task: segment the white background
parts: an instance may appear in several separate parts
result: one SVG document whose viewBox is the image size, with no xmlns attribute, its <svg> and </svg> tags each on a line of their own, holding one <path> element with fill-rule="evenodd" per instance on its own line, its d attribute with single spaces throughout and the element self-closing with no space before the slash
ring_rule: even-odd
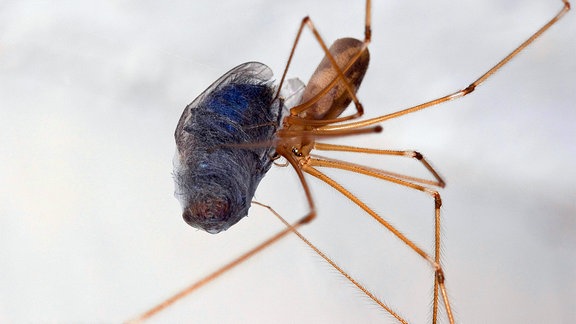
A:
<svg viewBox="0 0 576 324">
<path fill-rule="evenodd" d="M 181 219 L 179 203 L 172 197 L 171 161 L 174 150 L 173 131 L 184 106 L 219 76 L 244 61 L 260 61 L 269 65 L 279 78 L 301 18 L 309 13 L 328 43 L 341 36 L 363 37 L 363 1 L 184 1 L 167 3 L 144 1 L 1 1 L 0 6 L 0 322 L 117 322 L 130 319 L 283 227 L 269 213 L 253 206 L 250 216 L 226 232 L 214 236 L 188 227 Z M 447 181 L 443 194 L 443 244 L 448 289 L 459 323 L 568 323 L 576 320 L 576 171 L 576 108 L 576 19 L 572 11 L 544 36 L 469 97 L 383 124 L 384 134 L 347 139 L 347 143 L 378 148 L 417 149 L 426 155 Z M 464 88 L 560 10 L 560 0 L 500 1 L 386 1 L 374 3 L 371 65 L 359 94 L 369 118 L 391 112 Z M 319 323 L 365 323 L 392 320 L 294 237 L 290 237 L 161 314 L 156 320 L 208 323 Z M 309 179 L 319 211 L 318 220 L 303 231 L 353 275 L 413 323 L 430 322 L 432 273 L 427 264 L 347 200 L 323 183 Z M 433 200 L 424 194 L 344 172 L 330 173 L 427 250 L 432 251 Z M 273 167 L 255 196 L 292 220 L 306 213 L 304 198 L 291 169 Z M 323 54 L 306 32 L 290 74 L 306 81 Z M 409 159 L 362 159 L 363 163 L 418 175 L 422 168 Z"/>
</svg>

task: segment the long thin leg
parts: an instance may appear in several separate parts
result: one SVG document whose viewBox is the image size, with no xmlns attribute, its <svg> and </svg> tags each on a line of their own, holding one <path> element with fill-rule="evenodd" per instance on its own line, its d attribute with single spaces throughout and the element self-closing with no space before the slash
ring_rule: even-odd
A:
<svg viewBox="0 0 576 324">
<path fill-rule="evenodd" d="M 378 172 L 389 175 L 396 178 L 410 181 L 416 183 L 440 187 L 445 188 L 445 182 L 438 173 L 424 157 L 421 153 L 411 150 L 386 150 L 366 148 L 350 146 L 321 143 L 316 142 L 313 147 L 318 150 L 362 153 L 382 155 L 402 156 L 416 159 L 423 164 L 423 165 L 432 175 L 436 181 L 432 181 L 420 178 L 408 176 L 387 171 L 378 169 Z"/>
<path fill-rule="evenodd" d="M 324 51 L 332 66 L 336 70 L 337 74 L 326 87 L 309 100 L 290 109 L 290 116 L 286 116 L 284 120 L 291 124 L 308 125 L 313 125 L 318 126 L 345 121 L 358 118 L 363 115 L 364 110 L 349 82 L 344 75 L 356 62 L 367 48 L 368 43 L 365 41 L 362 47 L 348 62 L 344 67 L 340 67 L 326 45 L 309 17 L 307 17 L 302 21 L 303 27 L 305 23 L 311 30 L 313 34 Z M 356 113 L 347 116 L 328 119 L 307 119 L 301 118 L 297 115 L 310 108 L 333 88 L 338 81 L 343 83 L 356 108 Z"/>
<path fill-rule="evenodd" d="M 288 224 L 286 229 L 278 233 L 249 251 L 238 257 L 214 272 L 189 286 L 154 307 L 128 322 L 133 323 L 139 323 L 145 321 L 174 303 L 202 287 L 250 258 L 278 241 L 297 228 L 312 221 L 315 217 L 316 213 L 314 203 L 308 186 L 302 171 L 299 167 L 298 163 L 291 155 L 286 156 L 286 159 L 294 168 L 300 180 L 306 195 L 307 200 L 309 207 L 309 213 L 292 225 Z"/>
<path fill-rule="evenodd" d="M 371 0 L 366 0 L 366 6 L 365 29 L 365 36 L 362 49 L 351 59 L 345 67 L 341 68 L 337 63 L 333 56 L 330 52 L 323 39 L 314 25 L 310 17 L 303 18 L 293 45 L 278 88 L 277 97 L 285 79 L 294 54 L 302 33 L 305 26 L 309 28 L 337 73 L 337 76 L 321 91 L 310 100 L 290 109 L 291 115 L 286 117 L 286 121 L 293 124 L 312 125 L 324 125 L 332 123 L 355 119 L 363 115 L 363 108 L 350 84 L 347 80 L 344 74 L 358 59 L 366 49 L 371 39 L 371 21 L 370 17 L 371 11 Z M 339 118 L 319 120 L 302 119 L 297 117 L 298 114 L 308 109 L 328 92 L 339 80 L 343 83 L 357 110 L 355 114 Z"/>
<path fill-rule="evenodd" d="M 441 250 L 440 245 L 440 208 L 442 204 L 440 195 L 437 191 L 406 181 L 389 176 L 365 167 L 354 164 L 341 161 L 310 158 L 307 163 L 303 165 L 303 170 L 325 182 L 340 192 L 368 213 L 376 220 L 432 265 L 435 270 L 433 309 L 433 323 L 437 322 L 438 300 L 438 289 L 440 289 L 450 323 L 454 322 L 452 313 L 445 287 L 445 277 L 440 262 L 441 259 L 440 254 Z M 388 222 L 371 209 L 359 199 L 337 182 L 317 170 L 314 166 L 336 168 L 354 172 L 378 178 L 424 192 L 429 194 L 434 198 L 435 204 L 435 239 L 434 260 L 423 250 Z"/>
<path fill-rule="evenodd" d="M 325 130 L 312 129 L 308 131 L 281 129 L 277 131 L 277 138 L 284 139 L 288 138 L 293 139 L 299 138 L 300 139 L 306 138 L 335 137 L 351 136 L 374 133 L 378 133 L 382 131 L 382 127 L 378 125 L 376 126 L 358 129 L 336 130 L 323 131 Z M 224 148 L 249 149 L 260 148 L 267 148 L 271 146 L 277 146 L 279 141 L 278 139 L 268 141 L 263 141 L 252 143 L 238 143 L 222 144 L 214 147 L 213 150 Z"/>
<path fill-rule="evenodd" d="M 356 122 L 337 125 L 331 125 L 322 127 L 322 129 L 329 130 L 338 130 L 354 128 L 361 128 L 412 113 L 449 101 L 466 96 L 472 92 L 480 85 L 499 70 L 545 32 L 560 19 L 570 10 L 570 4 L 568 0 L 563 0 L 563 8 L 549 21 L 509 54 L 467 87 L 463 89 L 442 97 L 402 110 L 382 116 Z"/>
<path fill-rule="evenodd" d="M 377 304 L 383 308 L 400 322 L 403 323 L 408 323 L 402 317 L 372 293 L 365 287 L 356 280 L 344 270 L 334 261 L 324 253 L 312 243 L 295 228 L 292 228 L 292 232 L 295 234 L 306 244 L 328 263 L 342 275 L 360 290 Z M 256 202 L 252 202 L 266 208 L 288 227 L 291 225 L 280 215 L 273 209 L 269 206 Z"/>
<path fill-rule="evenodd" d="M 233 260 L 207 276 L 185 288 L 164 301 L 143 313 L 137 317 L 126 322 L 128 323 L 140 323 L 145 321 L 192 293 L 221 276 L 223 274 L 227 272 L 278 241 L 298 227 L 310 221 L 310 215 L 307 215 L 294 224 L 290 225 L 284 230 L 271 237 L 257 246 Z"/>
<path fill-rule="evenodd" d="M 315 128 L 308 130 L 299 130 L 281 129 L 276 133 L 277 137 L 282 138 L 307 138 L 330 137 L 339 137 L 344 136 L 365 134 L 372 133 L 377 133 L 382 131 L 382 127 L 378 125 L 370 127 L 339 130 L 326 130 Z"/>
<path fill-rule="evenodd" d="M 313 167 L 322 167 L 335 168 L 353 172 L 381 179 L 423 192 L 428 194 L 434 197 L 436 214 L 439 216 L 440 208 L 442 204 L 440 194 L 435 190 L 407 181 L 388 175 L 380 170 L 352 163 L 331 159 L 311 157 L 303 167 L 306 172 L 313 175 L 307 167 L 313 170 L 319 175 L 321 172 Z M 431 259 L 426 253 L 388 223 L 384 221 L 387 224 L 381 223 L 386 227 L 405 243 L 427 260 Z M 343 194 L 352 200 L 361 207 L 365 205 L 360 200 L 346 190 Z M 339 190 L 335 185 L 345 190 L 344 188 L 333 180 L 324 175 L 327 179 L 322 178 L 320 179 Z M 440 238 L 439 220 L 437 220 L 438 225 L 435 231 L 437 238 Z M 437 242 L 435 248 L 439 255 L 440 249 L 439 242 Z M 438 263 L 435 259 L 431 264 Z M 377 219 L 382 219 L 378 215 Z"/>
</svg>

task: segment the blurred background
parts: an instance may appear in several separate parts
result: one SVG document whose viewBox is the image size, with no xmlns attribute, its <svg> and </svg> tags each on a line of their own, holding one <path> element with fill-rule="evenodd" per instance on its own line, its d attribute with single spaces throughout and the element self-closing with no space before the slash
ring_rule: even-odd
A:
<svg viewBox="0 0 576 324">
<path fill-rule="evenodd" d="M 224 233 L 213 235 L 198 231 L 184 224 L 178 202 L 174 199 L 171 172 L 174 148 L 173 131 L 184 107 L 222 74 L 243 61 L 265 62 L 280 78 L 301 18 L 309 14 L 328 43 L 345 36 L 363 37 L 364 2 L 360 1 L 174 1 L 169 4 L 149 1 L 1 1 L 0 14 L 0 323 L 42 322 L 119 322 L 129 319 L 205 275 L 283 227 L 263 208 L 253 207 L 248 217 Z M 572 11 L 545 35 L 470 96 L 383 124 L 384 133 L 335 141 L 352 145 L 394 149 L 417 149 L 427 157 L 448 183 L 442 194 L 443 259 L 449 293 L 458 323 L 569 323 L 576 320 L 576 170 L 576 108 L 576 18 Z M 555 15 L 561 7 L 561 0 L 497 1 L 434 1 L 376 1 L 373 5 L 373 38 L 370 69 L 358 94 L 370 118 L 440 97 L 468 85 Z M 240 323 L 379 323 L 393 320 L 293 236 L 289 237 L 159 315 L 153 322 Z M 317 220 L 302 230 L 318 246 L 412 323 L 430 322 L 433 273 L 428 265 L 357 207 L 327 185 L 309 177 L 319 214 Z M 425 194 L 356 174 L 327 172 L 429 252 L 433 246 L 433 200 Z M 271 206 L 292 221 L 306 213 L 306 201 L 293 170 L 274 166 L 258 189 L 255 199 Z M 288 75 L 307 81 L 323 54 L 307 30 Z M 412 175 L 427 175 L 414 160 L 337 154 L 333 156 Z"/>
</svg>

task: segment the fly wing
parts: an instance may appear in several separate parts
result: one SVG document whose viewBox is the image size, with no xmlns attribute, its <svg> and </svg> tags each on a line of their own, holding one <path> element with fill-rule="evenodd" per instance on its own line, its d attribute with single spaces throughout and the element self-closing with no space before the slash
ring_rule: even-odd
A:
<svg viewBox="0 0 576 324">
<path fill-rule="evenodd" d="M 284 99 L 285 108 L 289 109 L 300 104 L 304 91 L 306 87 L 304 83 L 300 79 L 296 78 L 286 80 L 280 91 L 280 97 Z"/>
<path fill-rule="evenodd" d="M 188 134 L 184 129 L 190 118 L 190 111 L 199 105 L 212 92 L 225 86 L 240 76 L 247 77 L 264 82 L 269 82 L 273 76 L 273 72 L 269 67 L 262 63 L 256 62 L 247 62 L 237 66 L 226 73 L 214 82 L 185 108 L 181 116 L 175 131 L 175 138 L 178 151 L 182 150 L 184 145 L 187 141 Z"/>
</svg>

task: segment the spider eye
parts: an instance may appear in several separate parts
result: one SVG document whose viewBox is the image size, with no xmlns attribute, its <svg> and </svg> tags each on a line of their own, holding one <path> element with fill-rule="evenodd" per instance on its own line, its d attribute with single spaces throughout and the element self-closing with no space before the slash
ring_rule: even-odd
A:
<svg viewBox="0 0 576 324">
<path fill-rule="evenodd" d="M 303 156 L 302 152 L 300 152 L 298 148 L 294 147 L 292 149 L 292 153 L 297 156 L 299 157 Z"/>
</svg>

